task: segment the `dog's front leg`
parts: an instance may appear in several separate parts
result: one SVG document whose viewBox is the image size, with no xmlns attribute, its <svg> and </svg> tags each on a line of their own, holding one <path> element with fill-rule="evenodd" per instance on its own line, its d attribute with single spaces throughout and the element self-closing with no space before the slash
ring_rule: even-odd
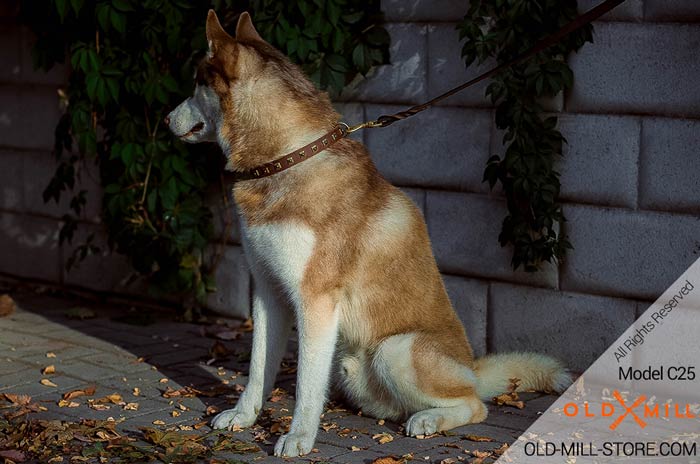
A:
<svg viewBox="0 0 700 464">
<path fill-rule="evenodd" d="M 299 340 L 299 354 L 295 410 L 289 433 L 280 437 L 275 446 L 275 456 L 293 457 L 309 453 L 312 449 L 316 437 L 329 383 L 331 365 L 337 337 L 339 316 L 335 303 L 331 297 L 319 297 L 313 299 L 297 310 L 297 324 Z"/>
<path fill-rule="evenodd" d="M 212 422 L 212 427 L 216 429 L 226 428 L 231 429 L 248 427 L 254 423 L 261 408 L 266 394 L 272 389 L 281 360 L 286 348 L 292 323 L 292 310 L 285 305 L 280 305 L 271 286 L 266 280 L 260 278 L 255 280 L 257 289 L 253 304 L 253 319 L 254 325 L 252 350 L 248 383 L 238 402 L 234 408 L 222 412 L 215 417 Z"/>
</svg>

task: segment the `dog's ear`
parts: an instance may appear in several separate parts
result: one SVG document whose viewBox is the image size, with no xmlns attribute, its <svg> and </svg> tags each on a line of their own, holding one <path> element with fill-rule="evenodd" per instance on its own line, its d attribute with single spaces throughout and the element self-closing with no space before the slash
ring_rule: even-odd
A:
<svg viewBox="0 0 700 464">
<path fill-rule="evenodd" d="M 243 12 L 240 16 L 238 20 L 236 31 L 236 40 L 251 41 L 259 41 L 264 42 L 264 41 L 255 28 L 252 22 L 252 20 L 248 12 Z"/>
<path fill-rule="evenodd" d="M 210 53 L 214 55 L 223 48 L 225 44 L 233 42 L 233 38 L 223 29 L 214 10 L 209 10 L 206 23 L 206 37 L 209 45 Z"/>
</svg>

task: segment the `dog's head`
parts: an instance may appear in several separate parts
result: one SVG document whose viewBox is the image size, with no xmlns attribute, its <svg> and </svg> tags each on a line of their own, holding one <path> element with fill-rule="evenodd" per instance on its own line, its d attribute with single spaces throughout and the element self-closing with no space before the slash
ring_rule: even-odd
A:
<svg viewBox="0 0 700 464">
<path fill-rule="evenodd" d="M 170 130 L 182 140 L 189 143 L 218 142 L 228 159 L 230 168 L 244 169 L 268 161 L 264 156 L 284 150 L 289 141 L 285 139 L 285 133 L 291 128 L 297 131 L 323 123 L 324 127 L 335 122 L 336 116 L 325 93 L 319 92 L 298 67 L 290 62 L 285 56 L 263 40 L 254 27 L 248 13 L 240 14 L 234 38 L 224 30 L 214 12 L 210 10 L 206 21 L 206 36 L 209 47 L 207 55 L 198 66 L 195 77 L 196 86 L 193 94 L 165 117 Z"/>
</svg>

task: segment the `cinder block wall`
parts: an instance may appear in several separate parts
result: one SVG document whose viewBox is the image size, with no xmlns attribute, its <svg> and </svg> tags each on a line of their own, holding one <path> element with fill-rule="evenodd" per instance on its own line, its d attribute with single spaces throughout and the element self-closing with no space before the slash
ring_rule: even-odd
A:
<svg viewBox="0 0 700 464">
<path fill-rule="evenodd" d="M 483 97 L 485 85 L 477 86 L 416 117 L 384 129 L 363 132 L 359 137 L 367 144 L 382 174 L 409 194 L 423 212 L 450 296 L 468 331 L 476 351 L 536 350 L 560 356 L 580 371 L 596 358 L 668 285 L 700 255 L 700 75 L 700 3 L 692 0 L 630 0 L 595 25 L 595 42 L 570 58 L 577 79 L 573 91 L 550 102 L 550 110 L 560 114 L 560 128 L 569 141 L 561 164 L 564 209 L 569 221 L 563 227 L 574 245 L 565 262 L 534 275 L 510 270 L 510 250 L 499 247 L 497 236 L 506 210 L 502 196 L 481 182 L 485 162 L 491 153 L 502 153 L 490 103 Z M 66 79 L 64 68 L 45 75 L 31 71 L 28 34 L 7 15 L 0 21 L 0 176 L 0 273 L 117 292 L 140 292 L 143 288 L 127 288 L 120 284 L 130 269 L 120 256 L 93 257 L 70 274 L 62 268 L 71 246 L 58 246 L 57 231 L 66 205 L 42 204 L 41 192 L 55 169 L 50 152 L 54 124 L 59 114 L 55 89 Z M 373 71 L 370 78 L 349 88 L 336 105 L 348 122 L 357 122 L 424 101 L 468 79 L 487 67 L 464 69 L 455 25 L 466 11 L 466 3 L 447 0 L 385 0 L 383 4 L 392 38 L 392 64 Z M 248 315 L 254 285 L 247 272 L 234 217 L 233 225 L 218 250 L 224 252 L 217 273 L 218 292 L 209 298 L 210 307 L 236 315 Z M 99 230 L 97 195 L 93 194 L 79 236 Z M 212 194 L 218 238 L 226 231 L 222 201 Z M 80 181 L 92 192 L 97 192 L 96 177 L 85 174 Z M 578 0 L 583 11 L 598 1 Z"/>
</svg>

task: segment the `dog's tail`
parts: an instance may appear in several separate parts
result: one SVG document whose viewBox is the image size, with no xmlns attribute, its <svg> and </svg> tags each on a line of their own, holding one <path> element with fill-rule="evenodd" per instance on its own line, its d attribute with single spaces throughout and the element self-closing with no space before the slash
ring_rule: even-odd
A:
<svg viewBox="0 0 700 464">
<path fill-rule="evenodd" d="M 520 383 L 516 391 L 536 390 L 537 391 L 562 393 L 572 382 L 572 376 L 562 364 L 554 358 L 536 353 L 522 352 L 513 352 L 500 354 L 491 354 L 475 360 L 474 366 L 479 382 L 477 392 L 482 399 L 488 399 L 508 391 L 511 384 L 511 379 L 519 379 Z"/>
</svg>

